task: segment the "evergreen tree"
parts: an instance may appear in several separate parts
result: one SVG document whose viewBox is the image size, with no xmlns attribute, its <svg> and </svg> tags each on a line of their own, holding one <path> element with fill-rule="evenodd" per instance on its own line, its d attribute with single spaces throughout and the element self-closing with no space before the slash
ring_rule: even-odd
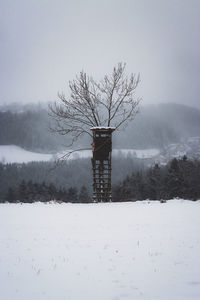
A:
<svg viewBox="0 0 200 300">
<path fill-rule="evenodd" d="M 143 174 L 140 172 L 138 172 L 134 175 L 133 173 L 133 184 L 134 182 L 133 186 L 134 192 L 133 190 L 134 196 L 134 200 L 139 200 L 146 199 L 146 186 L 144 181 Z"/>
<path fill-rule="evenodd" d="M 175 197 L 181 197 L 181 190 L 183 182 L 183 179 L 182 174 L 181 174 L 178 160 L 175 157 L 170 163 L 167 174 L 165 182 L 166 186 L 165 195 L 166 193 L 166 198 L 171 199 Z"/>
<path fill-rule="evenodd" d="M 68 190 L 67 194 L 67 198 L 68 202 L 77 203 L 78 201 L 78 193 L 77 188 L 73 187 L 70 187 Z"/>
<path fill-rule="evenodd" d="M 115 202 L 121 202 L 123 198 L 122 195 L 122 184 L 117 184 L 113 186 L 112 191 L 112 201 Z"/>
<path fill-rule="evenodd" d="M 10 203 L 12 203 L 16 202 L 16 191 L 14 191 L 14 189 L 10 187 L 9 187 L 5 197 L 5 200 Z"/>
<path fill-rule="evenodd" d="M 163 190 L 162 192 L 163 186 L 163 180 L 161 170 L 158 164 L 155 164 L 155 166 L 151 168 L 147 171 L 147 182 L 148 198 L 153 200 L 157 200 L 162 198 L 163 196 Z"/>
<path fill-rule="evenodd" d="M 79 195 L 79 196 L 78 198 L 80 203 L 87 203 L 91 202 L 91 200 L 89 196 L 87 188 L 83 185 L 81 188 Z"/>
<path fill-rule="evenodd" d="M 18 200 L 21 202 L 28 202 L 28 198 L 27 187 L 25 180 L 22 180 L 22 181 L 19 186 L 18 189 Z"/>
<path fill-rule="evenodd" d="M 52 200 L 56 199 L 57 193 L 57 191 L 55 185 L 53 183 L 50 183 L 49 187 L 48 185 L 48 193 L 51 200 Z"/>
</svg>

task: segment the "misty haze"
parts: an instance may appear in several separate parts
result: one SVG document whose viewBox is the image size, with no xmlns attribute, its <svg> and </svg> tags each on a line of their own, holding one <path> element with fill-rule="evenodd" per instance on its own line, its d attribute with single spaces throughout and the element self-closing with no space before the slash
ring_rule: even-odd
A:
<svg viewBox="0 0 200 300">
<path fill-rule="evenodd" d="M 200 45 L 199 41 L 200 23 L 200 0 L 101 0 L 62 0 L 14 1 L 0 0 L 0 66 L 1 89 L 0 94 L 0 269 L 1 286 L 0 291 L 2 300 L 61 300 L 65 299 L 78 300 L 168 299 L 181 300 L 200 299 L 200 217 L 200 83 Z"/>
</svg>

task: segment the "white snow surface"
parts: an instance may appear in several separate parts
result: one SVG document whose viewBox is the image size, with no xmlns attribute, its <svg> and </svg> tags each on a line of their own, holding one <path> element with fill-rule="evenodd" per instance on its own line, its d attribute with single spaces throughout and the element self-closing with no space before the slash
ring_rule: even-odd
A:
<svg viewBox="0 0 200 300">
<path fill-rule="evenodd" d="M 173 200 L 166 203 L 161 203 L 157 201 L 146 201 L 130 203 L 84 204 L 58 204 L 52 203 L 44 204 L 40 203 L 30 204 L 0 204 L 0 299 L 5 300 L 69 300 L 131 300 L 135 299 L 156 300 L 177 300 L 200 299 L 200 201 Z"/>
<path fill-rule="evenodd" d="M 0 162 L 5 163 L 26 163 L 34 161 L 49 161 L 57 159 L 62 157 L 65 153 L 63 152 L 64 153 L 51 154 L 39 153 L 28 151 L 20 147 L 13 145 L 0 145 Z M 118 156 L 120 155 L 124 157 L 130 156 L 139 158 L 143 159 L 146 158 L 150 158 L 155 156 L 159 154 L 159 150 L 157 149 L 147 149 L 143 150 L 127 149 L 121 149 L 119 150 L 115 149 L 111 152 L 113 156 Z M 69 157 L 69 159 L 88 158 L 92 157 L 92 150 L 81 150 L 83 151 L 73 152 Z"/>
<path fill-rule="evenodd" d="M 112 152 L 114 157 L 115 156 L 121 155 L 124 156 L 131 156 L 136 157 L 142 159 L 147 158 L 151 158 L 157 156 L 160 152 L 160 150 L 158 149 L 154 149 L 155 148 L 151 149 L 119 149 L 114 149 Z"/>
<path fill-rule="evenodd" d="M 52 155 L 50 154 L 45 154 L 28 151 L 23 149 L 23 148 L 13 145 L 1 145 L 0 148 L 0 161 L 4 163 L 27 163 L 33 161 L 48 161 L 52 159 Z"/>
</svg>

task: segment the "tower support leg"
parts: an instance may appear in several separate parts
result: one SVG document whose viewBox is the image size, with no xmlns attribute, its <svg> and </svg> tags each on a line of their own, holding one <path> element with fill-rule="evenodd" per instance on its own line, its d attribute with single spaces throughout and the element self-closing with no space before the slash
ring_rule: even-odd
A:
<svg viewBox="0 0 200 300">
<path fill-rule="evenodd" d="M 111 200 L 111 156 L 110 154 L 107 160 L 98 160 L 92 159 L 93 171 L 93 198 L 94 202 L 110 202 Z"/>
</svg>

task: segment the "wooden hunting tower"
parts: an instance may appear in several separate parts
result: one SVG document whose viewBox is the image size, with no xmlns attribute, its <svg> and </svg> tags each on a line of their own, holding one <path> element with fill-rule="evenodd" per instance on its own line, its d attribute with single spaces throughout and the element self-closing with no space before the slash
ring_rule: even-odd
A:
<svg viewBox="0 0 200 300">
<path fill-rule="evenodd" d="M 113 127 L 92 127 L 91 129 L 93 133 L 93 141 L 92 146 L 93 156 L 92 160 L 93 176 L 93 200 L 96 202 L 111 202 L 111 163 L 112 141 L 112 132 L 116 129 Z"/>
</svg>

